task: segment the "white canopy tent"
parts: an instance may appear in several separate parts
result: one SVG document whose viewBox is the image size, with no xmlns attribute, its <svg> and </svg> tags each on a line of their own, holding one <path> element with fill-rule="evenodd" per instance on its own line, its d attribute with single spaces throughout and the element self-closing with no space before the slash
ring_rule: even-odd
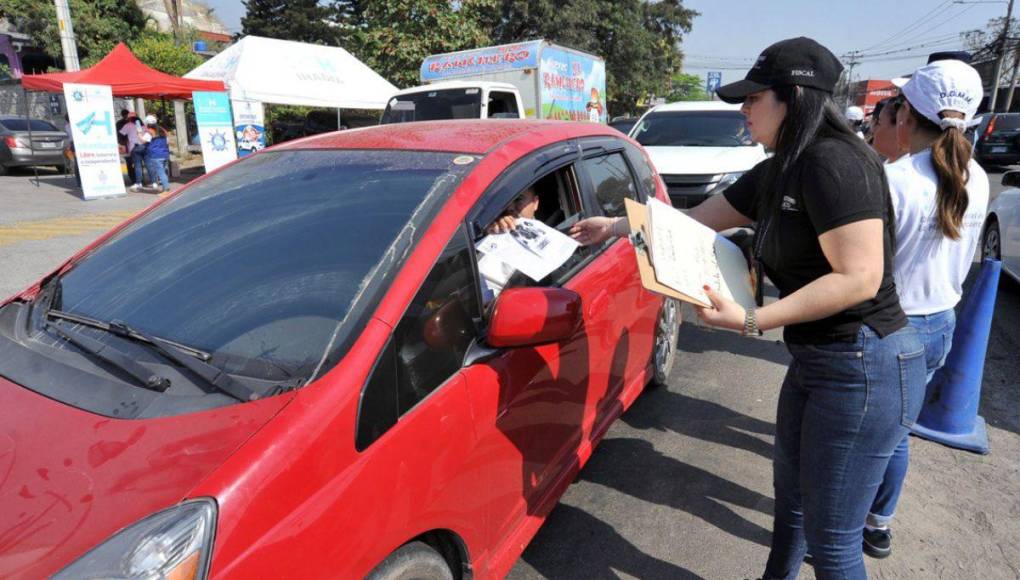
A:
<svg viewBox="0 0 1020 580">
<path fill-rule="evenodd" d="M 397 88 L 341 47 L 316 45 L 254 36 L 246 36 L 208 61 L 186 74 L 184 78 L 221 80 L 228 86 L 231 98 L 258 101 L 265 103 L 353 109 L 383 109 Z"/>
</svg>

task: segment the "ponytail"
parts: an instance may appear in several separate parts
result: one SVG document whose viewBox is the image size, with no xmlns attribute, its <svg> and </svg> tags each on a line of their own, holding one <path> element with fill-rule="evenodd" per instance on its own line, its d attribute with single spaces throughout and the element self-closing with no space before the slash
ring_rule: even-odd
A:
<svg viewBox="0 0 1020 580">
<path fill-rule="evenodd" d="M 942 235 L 952 240 L 960 240 L 960 230 L 969 202 L 966 185 L 969 178 L 968 165 L 971 158 L 971 145 L 958 127 L 950 126 L 944 129 L 921 115 L 912 106 L 910 110 L 920 127 L 938 134 L 931 147 L 932 152 L 931 157 L 937 179 L 936 206 L 936 221 Z"/>
</svg>

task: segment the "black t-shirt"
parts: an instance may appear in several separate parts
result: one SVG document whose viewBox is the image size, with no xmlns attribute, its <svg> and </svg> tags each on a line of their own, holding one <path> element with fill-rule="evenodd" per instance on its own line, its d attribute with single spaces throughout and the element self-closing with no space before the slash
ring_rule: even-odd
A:
<svg viewBox="0 0 1020 580">
<path fill-rule="evenodd" d="M 787 190 L 783 192 L 780 213 L 771 217 L 758 215 L 758 196 L 771 159 L 759 163 L 723 192 L 727 200 L 738 212 L 755 220 L 765 237 L 761 240 L 761 256 L 765 271 L 784 297 L 833 270 L 821 249 L 818 237 L 829 230 L 858 221 L 877 218 L 884 220 L 884 271 L 881 285 L 876 297 L 824 319 L 786 326 L 783 338 L 789 343 L 849 342 L 855 340 L 861 324 L 866 324 L 883 337 L 903 327 L 907 320 L 900 306 L 893 277 L 894 217 L 887 181 L 880 166 L 848 143 L 835 138 L 817 139 L 806 149 L 792 168 Z"/>
</svg>

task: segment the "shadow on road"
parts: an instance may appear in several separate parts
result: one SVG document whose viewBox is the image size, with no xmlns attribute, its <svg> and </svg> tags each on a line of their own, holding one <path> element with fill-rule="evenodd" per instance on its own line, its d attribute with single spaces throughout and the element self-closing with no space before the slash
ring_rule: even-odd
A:
<svg viewBox="0 0 1020 580">
<path fill-rule="evenodd" d="M 773 424 L 732 410 L 720 404 L 660 389 L 644 394 L 621 419 L 626 424 L 636 429 L 646 430 L 650 429 L 667 430 L 713 443 L 741 449 L 758 455 L 767 460 L 772 461 L 772 445 L 749 433 L 774 437 L 775 428 Z"/>
<path fill-rule="evenodd" d="M 743 340 L 734 340 L 735 333 L 731 331 L 714 329 L 706 326 L 700 326 L 690 318 L 685 318 L 685 322 L 681 326 L 678 346 L 680 359 L 687 353 L 723 352 L 750 357 L 785 366 L 789 364 L 791 358 L 786 348 L 781 341 L 750 338 Z"/>
<path fill-rule="evenodd" d="M 551 514 L 549 519 L 521 558 L 546 578 L 587 580 L 592 579 L 617 579 L 619 572 L 638 578 L 665 578 L 683 580 L 697 580 L 701 577 L 681 567 L 645 554 L 615 530 L 613 526 L 578 508 L 561 503 Z M 511 580 L 524 577 L 513 573 L 509 576 Z"/>
<path fill-rule="evenodd" d="M 656 450 L 650 442 L 632 438 L 615 438 L 602 441 L 598 450 L 581 474 L 582 479 L 608 487 L 630 496 L 652 503 L 669 507 L 686 512 L 736 537 L 768 547 L 771 539 L 771 532 L 739 515 L 725 504 L 730 504 L 758 511 L 771 517 L 773 511 L 773 499 L 702 469 L 667 456 Z"/>
</svg>

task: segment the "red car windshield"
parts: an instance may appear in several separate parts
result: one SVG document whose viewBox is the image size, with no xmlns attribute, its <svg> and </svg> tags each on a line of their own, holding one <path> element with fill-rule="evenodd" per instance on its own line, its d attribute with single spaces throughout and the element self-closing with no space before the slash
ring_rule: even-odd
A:
<svg viewBox="0 0 1020 580">
<path fill-rule="evenodd" d="M 60 310 L 103 321 L 117 320 L 149 334 L 207 351 L 227 363 L 228 371 L 257 376 L 257 361 L 306 379 L 320 369 L 327 350 L 334 365 L 342 342 L 341 322 L 356 328 L 354 308 L 365 309 L 366 288 L 380 285 L 399 264 L 393 258 L 415 242 L 415 232 L 427 229 L 427 221 L 459 179 L 452 154 L 403 151 L 300 150 L 263 153 L 224 169 L 181 193 L 94 250 L 61 278 Z"/>
</svg>

